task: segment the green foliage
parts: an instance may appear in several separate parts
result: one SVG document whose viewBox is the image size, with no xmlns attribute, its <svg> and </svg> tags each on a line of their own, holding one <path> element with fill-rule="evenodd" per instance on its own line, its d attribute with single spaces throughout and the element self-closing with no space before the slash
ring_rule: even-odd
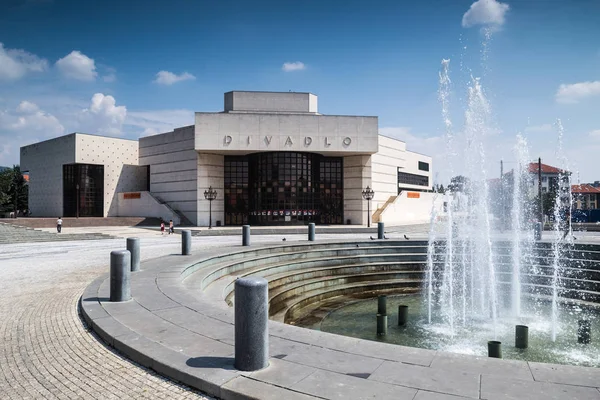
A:
<svg viewBox="0 0 600 400">
<path fill-rule="evenodd" d="M 28 209 L 28 185 L 21 172 L 20 167 L 17 165 L 0 172 L 0 212 L 3 213 L 11 212 L 19 210 L 23 211 Z"/>
</svg>

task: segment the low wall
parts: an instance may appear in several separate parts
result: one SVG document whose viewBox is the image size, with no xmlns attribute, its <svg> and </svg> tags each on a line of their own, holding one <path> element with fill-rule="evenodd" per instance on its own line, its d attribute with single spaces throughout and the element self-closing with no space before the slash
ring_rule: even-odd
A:
<svg viewBox="0 0 600 400">
<path fill-rule="evenodd" d="M 141 191 L 139 192 L 132 192 L 118 193 L 118 199 L 117 216 L 122 217 L 150 217 L 161 218 L 165 221 L 173 220 L 174 225 L 180 225 L 180 217 L 169 207 L 165 204 L 161 203 L 147 191 Z"/>
<path fill-rule="evenodd" d="M 381 214 L 380 220 L 388 226 L 429 223 L 431 216 L 432 206 L 435 201 L 435 208 L 438 214 L 442 211 L 443 205 L 443 199 L 435 193 L 423 192 L 402 191 L 397 197 L 393 203 L 389 204 Z"/>
</svg>

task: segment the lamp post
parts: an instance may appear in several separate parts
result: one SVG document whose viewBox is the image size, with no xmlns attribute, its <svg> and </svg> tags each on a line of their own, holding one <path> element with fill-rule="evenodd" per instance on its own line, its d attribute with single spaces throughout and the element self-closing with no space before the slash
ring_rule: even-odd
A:
<svg viewBox="0 0 600 400">
<path fill-rule="evenodd" d="M 217 195 L 217 191 L 212 188 L 210 185 L 209 189 L 204 191 L 204 196 L 209 202 L 209 229 L 213 228 L 212 227 L 212 201 L 216 199 Z"/>
<path fill-rule="evenodd" d="M 374 191 L 368 186 L 362 191 L 362 195 L 365 200 L 367 200 L 368 210 L 368 222 L 367 226 L 370 227 L 370 200 L 372 200 L 374 196 Z"/>
<path fill-rule="evenodd" d="M 79 218 L 79 204 L 80 188 L 79 184 L 76 184 L 76 218 Z"/>
</svg>

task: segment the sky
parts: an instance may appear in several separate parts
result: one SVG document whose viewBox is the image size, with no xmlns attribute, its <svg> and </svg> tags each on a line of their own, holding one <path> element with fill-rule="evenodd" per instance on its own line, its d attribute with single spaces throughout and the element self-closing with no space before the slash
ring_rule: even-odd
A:
<svg viewBox="0 0 600 400">
<path fill-rule="evenodd" d="M 222 111 L 224 92 L 235 90 L 311 92 L 319 96 L 320 114 L 378 115 L 380 133 L 405 141 L 409 150 L 433 156 L 434 179 L 441 184 L 463 171 L 464 146 L 473 78 L 478 78 L 487 106 L 485 126 L 477 127 L 485 148 L 485 176 L 499 177 L 501 159 L 506 171 L 518 165 L 517 134 L 521 134 L 528 143 L 530 158 L 571 169 L 575 181 L 588 182 L 600 179 L 596 159 L 600 153 L 600 2 L 596 0 L 483 0 L 371 1 L 339 0 L 291 2 L 269 1 L 139 0 L 1 0 L 0 5 L 0 165 L 19 164 L 19 147 L 73 132 L 82 132 L 134 139 L 194 123 L 193 111 Z M 448 118 L 453 128 L 447 130 L 438 91 L 443 59 L 449 60 Z M 563 127 L 562 151 L 558 151 L 558 119 Z M 455 138 L 448 148 L 449 133 Z"/>
</svg>

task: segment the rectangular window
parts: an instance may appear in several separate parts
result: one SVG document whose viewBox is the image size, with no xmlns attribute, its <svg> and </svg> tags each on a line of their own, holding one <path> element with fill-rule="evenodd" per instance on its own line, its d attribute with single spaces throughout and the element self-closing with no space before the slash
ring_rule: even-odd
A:
<svg viewBox="0 0 600 400">
<path fill-rule="evenodd" d="M 425 176 L 407 173 L 398 171 L 398 183 L 399 191 L 402 186 L 407 184 L 410 185 L 425 186 L 429 186 L 429 177 Z"/>
<path fill-rule="evenodd" d="M 429 163 L 424 162 L 420 161 L 418 163 L 418 169 L 422 171 L 429 171 Z"/>
</svg>

